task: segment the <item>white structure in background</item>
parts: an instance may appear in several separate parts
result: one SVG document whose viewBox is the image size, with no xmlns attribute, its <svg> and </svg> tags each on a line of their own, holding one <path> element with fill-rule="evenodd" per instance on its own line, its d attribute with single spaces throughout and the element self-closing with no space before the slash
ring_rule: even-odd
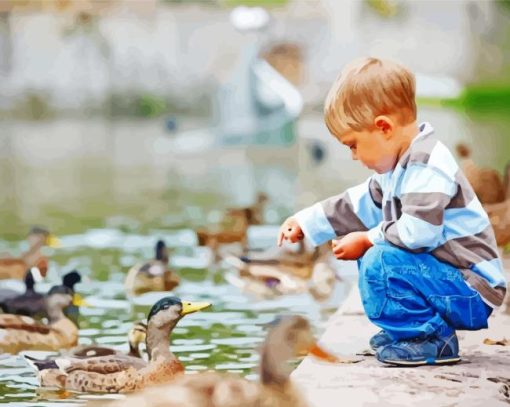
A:
<svg viewBox="0 0 510 407">
<path fill-rule="evenodd" d="M 191 106 L 212 87 L 229 82 L 240 55 L 253 45 L 255 34 L 240 33 L 230 24 L 230 9 L 184 5 L 172 6 L 156 2 L 153 7 L 143 14 L 128 10 L 128 6 L 99 17 L 94 35 L 78 31 L 63 36 L 68 21 L 64 16 L 45 13 L 10 14 L 9 21 L 2 20 L 0 34 L 0 57 L 5 59 L 0 72 L 0 100 L 11 100 L 16 96 L 35 91 L 43 93 L 48 101 L 58 108 L 95 104 L 100 99 L 106 100 L 114 89 L 116 93 L 145 92 L 174 96 L 181 105 Z M 486 66 L 485 71 L 496 70 L 504 62 L 497 45 L 488 43 L 491 37 L 490 28 L 500 19 L 497 2 L 475 1 L 433 2 L 422 0 L 397 2 L 401 12 L 391 18 L 381 17 L 360 0 L 289 0 L 287 7 L 271 10 L 271 24 L 259 39 L 263 43 L 284 41 L 300 44 L 304 50 L 307 77 L 300 89 L 307 104 L 320 104 L 329 86 L 345 63 L 356 57 L 371 55 L 396 59 L 420 74 L 418 83 L 420 94 L 430 96 L 455 95 L 460 85 L 447 78 L 457 78 L 461 85 L 475 78 L 480 66 Z M 246 10 L 240 9 L 231 19 L 243 19 L 244 26 L 264 26 L 269 18 L 260 10 L 246 18 Z M 273 90 L 291 95 L 279 80 Z M 262 68 L 255 74 L 264 76 L 268 69 Z M 292 110 L 300 106 L 286 106 Z"/>
</svg>

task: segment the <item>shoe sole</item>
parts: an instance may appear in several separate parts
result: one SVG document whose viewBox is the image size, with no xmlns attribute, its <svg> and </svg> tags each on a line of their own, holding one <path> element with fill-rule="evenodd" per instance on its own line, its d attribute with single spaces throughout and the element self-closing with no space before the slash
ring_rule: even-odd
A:
<svg viewBox="0 0 510 407">
<path fill-rule="evenodd" d="M 380 362 L 397 366 L 411 367 L 415 366 L 432 365 L 441 365 L 456 364 L 461 360 L 459 356 L 454 358 L 436 359 L 433 358 L 424 360 L 416 361 L 408 361 L 381 359 L 377 358 Z"/>
</svg>

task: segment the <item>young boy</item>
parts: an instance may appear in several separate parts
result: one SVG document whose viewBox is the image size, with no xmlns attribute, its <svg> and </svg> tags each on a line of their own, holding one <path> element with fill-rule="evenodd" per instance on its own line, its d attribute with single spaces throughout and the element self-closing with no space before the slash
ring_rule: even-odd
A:
<svg viewBox="0 0 510 407">
<path fill-rule="evenodd" d="M 360 293 L 367 317 L 382 330 L 369 340 L 378 360 L 385 363 L 410 366 L 459 362 L 459 347 L 455 330 L 476 330 L 487 328 L 487 320 L 493 309 L 501 305 L 505 294 L 506 284 L 492 228 L 487 215 L 449 150 L 435 138 L 430 123 L 416 123 L 415 78 L 409 70 L 393 62 L 368 57 L 346 67 L 331 89 L 325 103 L 325 121 L 330 132 L 352 151 L 352 157 L 376 172 L 367 181 L 344 192 L 300 211 L 282 223 L 277 243 L 287 240 L 294 242 L 306 238 L 317 246 L 340 235 L 344 237 L 333 241 L 333 252 L 338 259 L 358 260 Z"/>
</svg>

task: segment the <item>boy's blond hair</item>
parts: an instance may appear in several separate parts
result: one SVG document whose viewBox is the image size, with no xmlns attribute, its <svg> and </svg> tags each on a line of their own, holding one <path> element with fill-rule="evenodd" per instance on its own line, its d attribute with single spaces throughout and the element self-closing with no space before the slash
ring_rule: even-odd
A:
<svg viewBox="0 0 510 407">
<path fill-rule="evenodd" d="M 331 88 L 326 99 L 324 110 L 326 124 L 330 132 L 337 137 L 349 130 L 359 131 L 373 129 L 373 120 L 379 115 L 387 115 L 392 114 L 397 115 L 401 125 L 408 124 L 416 119 L 415 86 L 415 75 L 406 68 L 394 62 L 375 58 L 365 58 L 348 64 L 343 70 Z"/>
</svg>

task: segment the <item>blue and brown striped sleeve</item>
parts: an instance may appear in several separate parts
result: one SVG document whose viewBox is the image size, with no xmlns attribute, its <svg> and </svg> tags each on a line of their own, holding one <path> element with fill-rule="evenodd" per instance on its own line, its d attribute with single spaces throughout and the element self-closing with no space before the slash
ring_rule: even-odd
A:
<svg viewBox="0 0 510 407">
<path fill-rule="evenodd" d="M 343 236 L 354 231 L 366 231 L 378 225 L 382 220 L 382 191 L 377 173 L 363 183 L 348 189 L 343 193 L 320 202 L 298 212 L 295 216 L 306 238 L 314 245 L 319 245 L 338 236 Z"/>
</svg>

